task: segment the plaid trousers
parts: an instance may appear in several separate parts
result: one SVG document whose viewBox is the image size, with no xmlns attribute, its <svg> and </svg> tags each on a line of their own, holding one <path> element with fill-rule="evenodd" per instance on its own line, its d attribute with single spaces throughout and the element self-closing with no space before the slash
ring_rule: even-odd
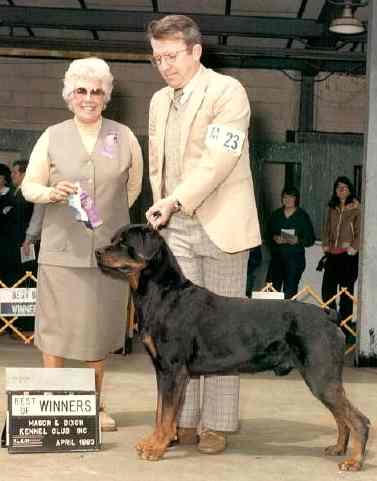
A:
<svg viewBox="0 0 377 481">
<path fill-rule="evenodd" d="M 162 230 L 162 234 L 175 256 L 185 276 L 195 284 L 204 287 L 217 294 L 232 297 L 245 297 L 247 271 L 248 251 L 230 254 L 221 250 L 211 241 L 201 225 L 195 217 L 191 218 L 179 213 L 172 217 L 167 228 Z M 239 375 L 205 375 L 201 383 L 200 378 L 191 378 L 186 390 L 184 400 L 178 416 L 178 425 L 186 428 L 199 426 L 219 431 L 234 431 L 238 429 L 239 419 Z"/>
</svg>

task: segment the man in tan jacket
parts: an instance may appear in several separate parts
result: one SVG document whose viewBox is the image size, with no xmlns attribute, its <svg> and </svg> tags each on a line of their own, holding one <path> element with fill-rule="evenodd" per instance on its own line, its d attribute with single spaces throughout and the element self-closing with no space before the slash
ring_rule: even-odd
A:
<svg viewBox="0 0 377 481">
<path fill-rule="evenodd" d="M 261 242 L 250 167 L 248 136 L 250 109 L 247 93 L 237 80 L 205 68 L 200 62 L 202 51 L 200 31 L 194 21 L 183 15 L 170 15 L 149 24 L 148 33 L 153 51 L 152 61 L 168 85 L 153 96 L 150 107 L 149 126 L 149 168 L 154 204 L 147 212 L 147 219 L 155 228 L 166 227 L 160 230 L 176 257 L 184 273 L 191 281 L 221 295 L 241 297 L 245 296 L 248 253 L 249 248 L 257 246 Z M 191 379 L 178 420 L 178 442 L 182 443 L 198 443 L 199 452 L 210 454 L 222 452 L 226 446 L 225 433 L 238 429 L 239 376 L 235 375 L 222 376 L 205 376 L 203 386 L 203 402 L 200 406 L 200 379 Z"/>
</svg>

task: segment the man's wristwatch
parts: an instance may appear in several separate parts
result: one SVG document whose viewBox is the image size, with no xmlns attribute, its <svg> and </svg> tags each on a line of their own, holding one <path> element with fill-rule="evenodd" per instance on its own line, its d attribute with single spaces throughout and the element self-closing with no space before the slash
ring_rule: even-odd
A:
<svg viewBox="0 0 377 481">
<path fill-rule="evenodd" d="M 176 199 L 174 203 L 174 212 L 178 212 L 182 209 L 182 205 L 179 201 L 179 200 Z"/>
</svg>

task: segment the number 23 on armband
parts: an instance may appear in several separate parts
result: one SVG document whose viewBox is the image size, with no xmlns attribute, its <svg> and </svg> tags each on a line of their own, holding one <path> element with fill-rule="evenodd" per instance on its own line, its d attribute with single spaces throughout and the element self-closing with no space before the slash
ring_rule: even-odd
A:
<svg viewBox="0 0 377 481">
<path fill-rule="evenodd" d="M 206 144 L 209 149 L 213 148 L 217 150 L 221 150 L 235 154 L 240 155 L 245 137 L 245 133 L 237 129 L 227 127 L 227 126 L 219 124 L 210 124 L 207 129 Z"/>
</svg>

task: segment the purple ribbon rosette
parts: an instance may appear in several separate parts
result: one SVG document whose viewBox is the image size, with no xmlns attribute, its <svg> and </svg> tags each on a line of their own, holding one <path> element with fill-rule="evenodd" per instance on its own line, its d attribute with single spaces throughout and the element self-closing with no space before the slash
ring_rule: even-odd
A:
<svg viewBox="0 0 377 481">
<path fill-rule="evenodd" d="M 101 218 L 93 200 L 87 192 L 81 189 L 80 196 L 80 200 L 81 206 L 87 215 L 88 219 L 85 223 L 86 226 L 91 229 L 95 229 L 104 223 Z"/>
<path fill-rule="evenodd" d="M 114 131 L 111 131 L 106 134 L 104 138 L 104 142 L 102 154 L 110 158 L 113 158 L 115 154 L 117 147 L 119 143 L 119 136 L 118 132 Z"/>
<path fill-rule="evenodd" d="M 78 182 L 76 182 L 77 192 L 69 196 L 68 201 L 69 206 L 73 208 L 75 215 L 76 221 L 83 222 L 86 227 L 93 230 L 103 224 L 103 222 L 101 218 L 93 200 L 90 196 L 89 193 L 83 190 Z"/>
</svg>

